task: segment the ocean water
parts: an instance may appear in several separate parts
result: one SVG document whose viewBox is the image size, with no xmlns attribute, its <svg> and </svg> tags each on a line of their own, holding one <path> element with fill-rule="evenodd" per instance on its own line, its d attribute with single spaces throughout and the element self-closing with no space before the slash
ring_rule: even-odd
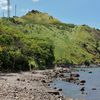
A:
<svg viewBox="0 0 100 100">
<path fill-rule="evenodd" d="M 60 80 L 55 80 L 51 85 L 51 87 L 57 87 L 58 89 L 62 89 L 62 94 L 66 97 L 71 97 L 75 99 L 79 99 L 81 98 L 87 100 L 100 100 L 100 68 L 89 68 L 87 69 L 88 68 L 84 69 L 86 71 L 81 71 L 81 69 L 77 69 L 80 71 L 75 72 L 81 75 L 80 76 L 80 80 L 86 80 L 86 82 L 84 86 L 77 85 L 72 83 L 65 82 Z M 85 87 L 85 91 L 83 95 L 80 90 L 82 87 Z M 91 89 L 96 88 L 96 90 L 93 90 Z M 91 71 L 93 73 L 88 73 Z"/>
</svg>

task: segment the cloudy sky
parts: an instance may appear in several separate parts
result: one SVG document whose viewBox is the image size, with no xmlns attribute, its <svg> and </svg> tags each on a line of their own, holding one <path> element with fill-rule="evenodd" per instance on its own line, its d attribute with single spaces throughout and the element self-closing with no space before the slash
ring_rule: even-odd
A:
<svg viewBox="0 0 100 100">
<path fill-rule="evenodd" d="M 48 14 L 52 15 L 62 21 L 68 23 L 81 24 L 85 24 L 89 25 L 93 27 L 100 28 L 100 0 L 11 0 L 11 14 L 14 15 L 14 6 L 16 3 L 17 7 L 17 15 L 20 16 L 21 16 L 30 10 L 34 9 L 41 10 L 39 11 L 50 13 Z M 0 16 L 2 16 L 4 10 L 6 16 L 7 2 L 6 0 L 0 0 Z"/>
</svg>

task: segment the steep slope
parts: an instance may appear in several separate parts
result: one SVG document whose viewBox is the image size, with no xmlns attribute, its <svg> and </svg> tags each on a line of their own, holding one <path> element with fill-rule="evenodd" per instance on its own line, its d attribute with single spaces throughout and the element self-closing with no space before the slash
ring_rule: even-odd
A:
<svg viewBox="0 0 100 100">
<path fill-rule="evenodd" d="M 98 29 L 92 28 L 86 25 L 77 26 L 77 25 L 72 24 L 68 24 L 62 23 L 58 20 L 52 17 L 47 14 L 36 11 L 33 10 L 22 17 L 16 17 L 8 19 L 4 18 L 0 20 L 0 60 L 1 68 L 7 67 L 8 71 L 12 65 L 12 70 L 13 69 L 24 70 L 34 68 L 43 68 L 50 67 L 56 64 L 61 65 L 61 64 L 65 65 L 74 64 L 81 64 L 88 63 L 86 64 L 93 63 L 100 63 L 100 30 Z"/>
</svg>

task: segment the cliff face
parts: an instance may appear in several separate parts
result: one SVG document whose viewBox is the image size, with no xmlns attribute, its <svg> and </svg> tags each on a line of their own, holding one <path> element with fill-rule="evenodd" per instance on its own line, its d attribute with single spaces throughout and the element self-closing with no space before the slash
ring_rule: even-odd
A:
<svg viewBox="0 0 100 100">
<path fill-rule="evenodd" d="M 32 66 L 32 68 L 38 68 L 43 69 L 47 67 L 53 66 L 55 64 L 74 64 L 93 63 L 100 63 L 100 30 L 98 29 L 92 28 L 86 25 L 76 26 L 78 25 L 63 23 L 56 19 L 46 13 L 44 13 L 37 11 L 32 10 L 32 11 L 21 17 L 14 17 L 9 19 L 9 20 L 5 18 L 0 19 L 0 65 L 2 69 L 4 68 L 8 69 L 27 70 Z"/>
</svg>

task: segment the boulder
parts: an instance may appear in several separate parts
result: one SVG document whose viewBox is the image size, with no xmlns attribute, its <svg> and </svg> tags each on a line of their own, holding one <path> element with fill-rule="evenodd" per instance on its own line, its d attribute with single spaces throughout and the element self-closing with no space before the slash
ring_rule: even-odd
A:
<svg viewBox="0 0 100 100">
<path fill-rule="evenodd" d="M 58 89 L 58 91 L 62 91 L 62 89 Z"/>
<path fill-rule="evenodd" d="M 96 88 L 92 88 L 92 90 L 98 90 Z"/>
<path fill-rule="evenodd" d="M 92 72 L 93 71 L 88 72 L 91 74 Z"/>
<path fill-rule="evenodd" d="M 83 87 L 79 90 L 83 92 L 84 90 L 85 92 L 85 87 Z"/>
<path fill-rule="evenodd" d="M 81 80 L 80 83 L 84 83 L 83 84 L 87 82 L 85 80 Z"/>
<path fill-rule="evenodd" d="M 59 91 L 48 91 L 49 94 L 60 95 Z"/>
<path fill-rule="evenodd" d="M 40 81 L 43 83 L 46 83 L 46 81 L 44 80 Z"/>
</svg>

